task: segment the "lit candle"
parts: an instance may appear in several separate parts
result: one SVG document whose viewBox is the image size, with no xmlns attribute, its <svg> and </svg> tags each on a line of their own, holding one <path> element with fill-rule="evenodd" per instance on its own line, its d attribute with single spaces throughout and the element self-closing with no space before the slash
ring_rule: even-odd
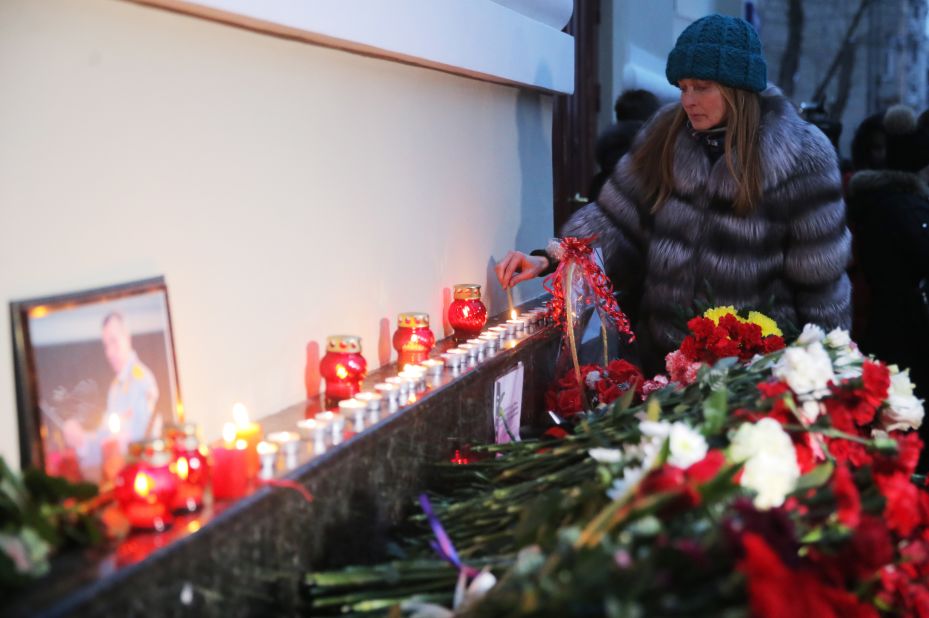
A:
<svg viewBox="0 0 929 618">
<path fill-rule="evenodd" d="M 408 398 L 410 391 L 410 383 L 406 378 L 402 378 L 398 376 L 390 377 L 385 379 L 385 383 L 396 386 L 398 390 L 398 402 L 403 402 Z"/>
<path fill-rule="evenodd" d="M 397 367 L 402 369 L 409 364 L 416 364 L 427 358 L 435 343 L 435 337 L 429 327 L 429 317 L 428 313 L 412 312 L 398 314 L 398 327 L 393 336 L 392 343 L 398 354 Z"/>
<path fill-rule="evenodd" d="M 327 338 L 327 351 L 320 363 L 320 374 L 326 380 L 325 395 L 325 404 L 327 408 L 334 407 L 339 401 L 350 398 L 360 391 L 362 383 L 367 373 L 366 361 L 362 355 L 361 338 L 353 335 L 336 335 Z"/>
<path fill-rule="evenodd" d="M 364 403 L 370 412 L 379 412 L 383 400 L 383 396 L 377 393 L 365 391 L 355 395 L 355 399 Z"/>
<path fill-rule="evenodd" d="M 452 369 L 456 369 L 460 368 L 467 358 L 467 353 L 464 351 L 456 349 L 450 349 L 442 355 L 447 366 Z"/>
<path fill-rule="evenodd" d="M 444 362 L 433 359 L 427 359 L 421 363 L 421 366 L 425 368 L 427 374 L 434 376 L 441 375 L 444 366 Z"/>
<path fill-rule="evenodd" d="M 256 447 L 256 451 L 259 455 L 261 467 L 260 468 L 259 477 L 263 480 L 273 479 L 276 474 L 277 460 L 279 449 L 278 445 L 267 441 L 260 441 Z"/>
<path fill-rule="evenodd" d="M 365 427 L 365 418 L 367 410 L 367 404 L 355 399 L 348 399 L 339 402 L 339 413 L 346 419 L 352 423 L 354 433 L 361 433 Z"/>
<path fill-rule="evenodd" d="M 455 339 L 461 341 L 477 335 L 486 323 L 487 319 L 487 312 L 486 307 L 481 300 L 481 286 L 477 284 L 455 284 L 454 289 L 454 301 L 450 304 L 447 314 L 449 324 L 454 330 Z"/>
<path fill-rule="evenodd" d="M 225 423 L 223 430 L 223 442 L 213 446 L 212 451 L 213 462 L 212 489 L 214 498 L 220 500 L 240 498 L 246 494 L 248 487 L 248 466 L 247 443 L 243 440 L 236 440 L 237 427 L 232 423 Z"/>
<path fill-rule="evenodd" d="M 305 419 L 297 422 L 297 426 L 302 439 L 312 442 L 313 455 L 317 456 L 325 452 L 326 448 L 325 443 L 325 437 L 324 433 L 325 429 L 316 419 Z"/>
<path fill-rule="evenodd" d="M 101 476 L 103 481 L 107 481 L 114 480 L 122 467 L 124 463 L 122 442 L 121 437 L 121 424 L 119 415 L 114 412 L 108 415 L 107 422 L 109 431 L 109 435 L 104 439 L 101 445 L 102 455 L 102 461 Z"/>
<path fill-rule="evenodd" d="M 405 380 L 409 383 L 411 391 L 419 391 L 425 389 L 425 384 L 424 377 L 426 372 L 425 368 L 419 365 L 407 365 L 398 375 L 398 377 Z"/>
<path fill-rule="evenodd" d="M 340 414 L 330 411 L 324 411 L 317 414 L 315 417 L 318 422 L 325 427 L 324 434 L 328 436 L 328 439 L 332 445 L 337 445 L 342 442 L 344 435 L 344 417 Z"/>
<path fill-rule="evenodd" d="M 125 467 L 117 476 L 115 486 L 115 494 L 120 507 L 133 528 L 162 531 L 173 523 L 171 508 L 177 489 L 177 478 L 170 468 L 172 456 L 162 439 L 144 443 L 136 443 L 133 448 L 138 454 L 138 459 Z"/>
<path fill-rule="evenodd" d="M 172 469 L 179 479 L 178 490 L 174 502 L 174 510 L 194 511 L 202 506 L 204 493 L 208 484 L 210 469 L 207 450 L 200 442 L 196 425 L 192 423 L 185 423 L 178 434 L 174 437 L 173 444 L 174 461 Z"/>
<path fill-rule="evenodd" d="M 247 409 L 243 403 L 236 403 L 233 407 L 233 417 L 235 421 L 235 436 L 236 440 L 243 440 L 246 444 L 246 449 L 248 465 L 248 474 L 249 478 L 254 478 L 258 471 L 259 465 L 259 459 L 257 451 L 257 445 L 261 440 L 261 428 L 259 424 L 250 421 Z"/>
<path fill-rule="evenodd" d="M 288 431 L 272 432 L 266 436 L 266 440 L 278 446 L 279 450 L 283 455 L 285 469 L 289 471 L 295 469 L 299 464 L 300 436 L 296 433 Z"/>
</svg>

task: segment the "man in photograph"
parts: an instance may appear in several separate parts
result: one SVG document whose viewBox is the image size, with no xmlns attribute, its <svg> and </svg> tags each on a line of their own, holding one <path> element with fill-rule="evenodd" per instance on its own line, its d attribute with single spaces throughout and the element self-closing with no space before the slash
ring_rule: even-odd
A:
<svg viewBox="0 0 929 618">
<path fill-rule="evenodd" d="M 109 387 L 106 410 L 96 431 L 86 431 L 76 419 L 65 421 L 64 431 L 66 443 L 77 451 L 82 468 L 87 472 L 107 463 L 101 460 L 103 442 L 117 437 L 123 453 L 128 442 L 146 440 L 161 434 L 160 418 L 154 412 L 159 393 L 155 377 L 151 370 L 141 362 L 132 346 L 131 334 L 121 313 L 111 312 L 103 320 L 101 337 L 104 352 L 108 362 L 115 375 Z M 93 478 L 97 476 L 91 472 L 87 478 Z M 113 416 L 118 417 L 118 423 L 113 422 Z"/>
<path fill-rule="evenodd" d="M 153 413 L 159 394 L 155 378 L 151 370 L 141 362 L 132 346 L 130 333 L 121 314 L 117 312 L 112 312 L 106 316 L 103 322 L 102 339 L 105 355 L 115 374 L 108 391 L 106 416 L 116 413 L 120 418 L 120 424 L 129 442 L 148 439 L 160 434 L 160 427 L 156 427 L 156 418 Z"/>
</svg>

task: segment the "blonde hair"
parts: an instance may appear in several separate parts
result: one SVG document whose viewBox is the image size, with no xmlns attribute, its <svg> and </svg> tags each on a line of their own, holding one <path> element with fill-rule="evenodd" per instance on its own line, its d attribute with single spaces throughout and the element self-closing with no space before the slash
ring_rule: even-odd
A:
<svg viewBox="0 0 929 618">
<path fill-rule="evenodd" d="M 758 204 L 762 195 L 763 182 L 759 146 L 759 131 L 761 115 L 760 98 L 757 93 L 718 84 L 727 108 L 725 125 L 724 156 L 728 170 L 738 185 L 733 205 L 735 213 L 740 216 L 748 215 Z M 688 120 L 682 105 L 674 113 L 664 114 L 657 119 L 651 135 L 632 156 L 633 169 L 643 181 L 643 188 L 652 204 L 651 212 L 655 213 L 662 208 L 673 191 L 674 183 L 674 162 L 675 144 L 681 130 Z"/>
</svg>

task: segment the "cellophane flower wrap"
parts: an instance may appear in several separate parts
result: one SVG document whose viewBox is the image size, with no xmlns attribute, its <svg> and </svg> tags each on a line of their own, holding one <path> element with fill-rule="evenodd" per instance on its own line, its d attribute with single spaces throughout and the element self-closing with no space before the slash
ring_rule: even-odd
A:
<svg viewBox="0 0 929 618">
<path fill-rule="evenodd" d="M 562 343 L 556 365 L 556 380 L 546 394 L 546 402 L 550 410 L 564 418 L 569 418 L 579 413 L 600 409 L 612 403 L 623 394 L 630 393 L 640 400 L 645 380 L 640 370 L 628 361 L 617 359 L 634 339 L 628 319 L 617 303 L 612 285 L 599 264 L 592 246 L 593 238 L 567 237 L 550 246 L 548 251 L 558 259 L 557 270 L 545 280 L 544 287 L 553 295 L 549 305 L 551 317 L 562 330 Z"/>
</svg>

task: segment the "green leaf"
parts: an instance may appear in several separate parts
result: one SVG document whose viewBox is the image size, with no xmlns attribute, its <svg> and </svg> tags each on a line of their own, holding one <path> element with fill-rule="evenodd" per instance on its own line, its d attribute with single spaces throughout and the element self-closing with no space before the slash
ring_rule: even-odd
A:
<svg viewBox="0 0 929 618">
<path fill-rule="evenodd" d="M 803 492 L 809 489 L 819 487 L 827 483 L 832 476 L 834 470 L 834 466 L 832 462 L 828 461 L 814 468 L 809 472 L 798 479 L 797 486 L 793 493 Z"/>
<path fill-rule="evenodd" d="M 704 421 L 702 432 L 705 436 L 711 436 L 720 433 L 724 427 L 728 411 L 728 391 L 724 386 L 720 386 L 713 389 L 703 403 L 703 409 Z"/>
</svg>

